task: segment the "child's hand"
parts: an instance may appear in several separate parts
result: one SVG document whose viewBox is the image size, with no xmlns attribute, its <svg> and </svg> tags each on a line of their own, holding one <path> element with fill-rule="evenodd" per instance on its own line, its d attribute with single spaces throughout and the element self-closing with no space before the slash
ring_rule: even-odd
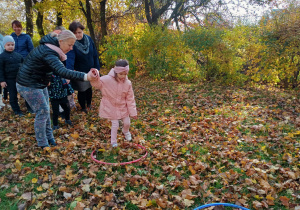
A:
<svg viewBox="0 0 300 210">
<path fill-rule="evenodd" d="M 7 87 L 7 83 L 5 82 L 1 82 L 1 87 L 3 88 Z"/>
<path fill-rule="evenodd" d="M 90 70 L 94 75 L 94 76 L 98 77 L 99 76 L 99 72 L 98 69 L 95 68 L 91 68 Z"/>
<path fill-rule="evenodd" d="M 98 76 L 97 77 L 97 72 L 96 74 L 94 69 L 92 69 L 87 73 L 87 77 L 88 81 L 93 81 L 97 80 Z"/>
<path fill-rule="evenodd" d="M 133 119 L 137 119 L 137 116 L 132 116 Z"/>
</svg>

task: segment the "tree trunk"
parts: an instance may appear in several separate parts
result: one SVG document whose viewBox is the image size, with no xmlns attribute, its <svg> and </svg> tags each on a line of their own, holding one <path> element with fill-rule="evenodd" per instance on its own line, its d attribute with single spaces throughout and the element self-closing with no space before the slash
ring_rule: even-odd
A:
<svg viewBox="0 0 300 210">
<path fill-rule="evenodd" d="M 83 12 L 86 18 L 87 22 L 87 26 L 90 32 L 90 35 L 96 46 L 96 47 L 98 51 L 99 46 L 98 45 L 97 39 L 96 41 L 95 36 L 94 30 L 93 23 L 91 15 L 91 12 L 89 0 L 86 0 L 86 9 L 85 9 L 83 4 L 80 0 L 79 3 L 79 4 L 81 8 L 80 8 Z"/>
<path fill-rule="evenodd" d="M 158 25 L 159 18 L 161 17 L 163 13 L 167 11 L 172 2 L 171 0 L 167 0 L 165 4 L 161 8 L 157 9 L 155 6 L 154 0 L 144 0 L 145 8 L 145 12 L 148 23 L 150 26 L 154 25 Z"/>
<path fill-rule="evenodd" d="M 145 7 L 145 11 L 146 17 L 148 24 L 152 25 L 150 24 L 152 24 L 152 19 L 151 18 L 149 4 L 148 0 L 144 0 Z"/>
<path fill-rule="evenodd" d="M 101 32 L 102 38 L 107 35 L 107 31 L 106 18 L 106 4 L 107 0 L 102 0 L 100 3 L 100 18 L 101 28 Z M 103 38 L 102 40 L 104 40 Z"/>
<path fill-rule="evenodd" d="M 42 12 L 38 11 L 36 22 L 38 32 L 41 38 L 44 36 L 45 36 L 45 34 L 43 28 L 43 17 L 44 17 Z"/>
<path fill-rule="evenodd" d="M 32 38 L 33 36 L 33 18 L 32 1 L 30 0 L 24 0 L 25 5 L 26 17 L 26 33 L 30 35 Z"/>
<path fill-rule="evenodd" d="M 61 12 L 57 12 L 56 19 L 57 19 L 56 24 L 56 26 L 62 26 L 62 13 Z"/>
</svg>

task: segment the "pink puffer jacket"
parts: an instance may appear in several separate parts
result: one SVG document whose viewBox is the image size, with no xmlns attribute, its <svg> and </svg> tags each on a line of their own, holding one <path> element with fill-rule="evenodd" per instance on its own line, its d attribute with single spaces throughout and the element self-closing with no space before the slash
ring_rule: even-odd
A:
<svg viewBox="0 0 300 210">
<path fill-rule="evenodd" d="M 131 116 L 137 116 L 136 105 L 131 81 L 126 78 L 124 82 L 117 82 L 114 77 L 114 70 L 112 69 L 109 74 L 98 78 L 96 81 L 91 81 L 91 85 L 96 88 L 101 90 L 102 96 L 99 111 L 99 116 L 105 118 L 112 120 L 116 120 L 121 119 L 125 117 Z"/>
</svg>

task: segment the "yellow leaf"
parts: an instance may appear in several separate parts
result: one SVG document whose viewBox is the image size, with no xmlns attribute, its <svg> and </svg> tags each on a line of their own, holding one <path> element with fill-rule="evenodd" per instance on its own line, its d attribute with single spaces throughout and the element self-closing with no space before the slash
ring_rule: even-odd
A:
<svg viewBox="0 0 300 210">
<path fill-rule="evenodd" d="M 16 160 L 15 165 L 16 169 L 20 171 L 21 171 L 22 163 L 18 160 Z"/>
<path fill-rule="evenodd" d="M 38 204 L 34 207 L 37 209 L 38 209 L 42 206 L 43 202 L 38 202 Z"/>
<path fill-rule="evenodd" d="M 148 206 L 146 207 L 152 206 L 152 202 L 153 201 L 149 200 L 146 206 Z"/>
<path fill-rule="evenodd" d="M 263 198 L 258 195 L 253 196 L 255 197 L 255 199 L 259 200 Z"/>
<path fill-rule="evenodd" d="M 189 170 L 191 171 L 192 175 L 196 174 L 196 172 L 191 165 L 190 167 L 189 165 Z"/>
<path fill-rule="evenodd" d="M 258 182 L 254 179 L 251 179 L 251 181 L 255 184 Z"/>
<path fill-rule="evenodd" d="M 37 183 L 38 179 L 37 178 L 33 178 L 32 181 L 32 183 L 35 183 L 33 184 Z"/>
<path fill-rule="evenodd" d="M 166 109 L 165 112 L 167 114 L 168 114 L 172 111 L 170 109 Z"/>
<path fill-rule="evenodd" d="M 268 194 L 266 197 L 267 200 L 274 200 L 276 199 L 272 197 L 271 194 Z"/>
<path fill-rule="evenodd" d="M 98 149 L 99 152 L 105 152 L 105 149 Z"/>
<path fill-rule="evenodd" d="M 76 132 L 72 133 L 74 134 L 70 134 L 72 138 L 73 137 L 75 139 L 79 138 L 79 134 Z"/>
<path fill-rule="evenodd" d="M 39 191 L 43 191 L 43 190 L 42 186 L 38 186 L 40 187 L 37 187 L 38 192 Z"/>
</svg>

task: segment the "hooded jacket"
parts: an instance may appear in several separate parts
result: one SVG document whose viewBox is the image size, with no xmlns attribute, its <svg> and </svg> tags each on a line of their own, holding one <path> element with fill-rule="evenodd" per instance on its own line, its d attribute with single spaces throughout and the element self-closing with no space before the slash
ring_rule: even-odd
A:
<svg viewBox="0 0 300 210">
<path fill-rule="evenodd" d="M 136 104 L 135 101 L 134 94 L 131 81 L 126 78 L 124 82 L 120 81 L 119 82 L 114 78 L 115 74 L 113 69 L 108 73 L 110 74 L 100 77 L 95 81 L 91 81 L 91 85 L 96 88 L 101 90 L 102 96 L 99 111 L 99 116 L 107 119 L 114 120 L 122 119 L 129 116 L 137 116 Z"/>
<path fill-rule="evenodd" d="M 23 86 L 40 89 L 47 87 L 52 77 L 53 72 L 63 78 L 84 81 L 84 73 L 79 72 L 67 69 L 60 60 L 59 54 L 45 45 L 47 43 L 54 45 L 59 47 L 59 43 L 57 37 L 53 37 L 49 34 L 45 36 L 40 40 L 40 45 L 33 50 L 26 58 L 18 73 L 17 78 L 17 83 Z"/>
<path fill-rule="evenodd" d="M 24 58 L 34 49 L 33 44 L 31 38 L 28 34 L 22 33 L 18 36 L 17 36 L 14 31 L 11 35 L 14 38 L 15 42 L 15 52 L 20 53 L 23 57 Z"/>
</svg>

